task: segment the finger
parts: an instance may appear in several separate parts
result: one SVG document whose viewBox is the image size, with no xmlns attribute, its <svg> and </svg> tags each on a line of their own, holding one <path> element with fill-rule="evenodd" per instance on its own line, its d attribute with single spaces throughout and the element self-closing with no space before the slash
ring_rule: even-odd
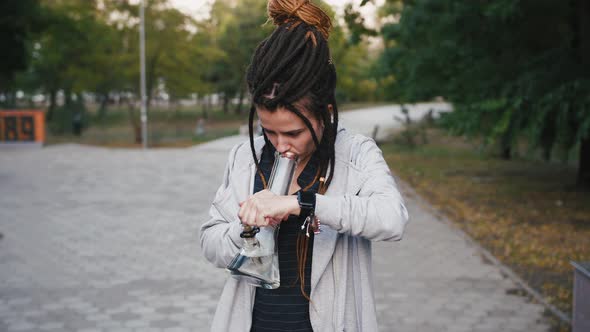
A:
<svg viewBox="0 0 590 332">
<path fill-rule="evenodd" d="M 251 224 L 250 218 L 251 210 L 250 204 L 247 202 L 249 201 L 245 201 L 243 205 L 241 206 L 239 214 L 240 216 L 240 218 L 243 224 L 253 226 L 255 226 Z"/>
<path fill-rule="evenodd" d="M 281 222 L 281 220 L 280 219 L 272 218 L 271 217 L 271 221 L 270 224 L 274 226 L 276 226 L 280 224 Z"/>
<path fill-rule="evenodd" d="M 272 218 L 268 217 L 264 217 L 264 221 L 266 224 L 270 226 L 273 225 L 272 220 Z"/>
<path fill-rule="evenodd" d="M 241 202 L 240 204 L 240 208 L 238 212 L 238 215 L 240 219 L 242 222 L 244 221 L 245 213 L 247 209 L 247 207 L 244 203 L 246 202 Z"/>
<path fill-rule="evenodd" d="M 260 226 L 256 223 L 255 212 L 249 210 L 246 215 L 245 219 L 245 223 L 248 225 L 258 227 L 256 226 Z"/>
<path fill-rule="evenodd" d="M 268 225 L 268 223 L 265 217 L 262 213 L 256 213 L 255 220 L 256 218 L 256 224 L 261 227 L 269 226 Z"/>
<path fill-rule="evenodd" d="M 280 222 L 280 221 L 274 218 L 270 217 L 265 217 L 265 220 L 267 224 L 271 226 L 275 226 L 279 224 Z"/>
<path fill-rule="evenodd" d="M 255 221 L 253 215 L 252 207 L 248 206 L 247 207 L 244 211 L 243 219 L 242 219 L 245 224 L 252 226 L 256 226 Z"/>
</svg>

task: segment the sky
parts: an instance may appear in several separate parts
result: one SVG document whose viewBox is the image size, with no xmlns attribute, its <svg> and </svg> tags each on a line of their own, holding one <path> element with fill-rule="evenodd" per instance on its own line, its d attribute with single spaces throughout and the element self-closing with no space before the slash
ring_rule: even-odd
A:
<svg viewBox="0 0 590 332">
<path fill-rule="evenodd" d="M 205 18 L 209 10 L 210 4 L 215 0 L 170 0 L 173 6 L 174 6 L 180 10 L 197 18 Z M 346 4 L 351 3 L 360 3 L 360 0 L 323 0 L 331 5 L 335 9 L 337 13 L 340 13 Z M 361 13 L 365 16 L 366 22 L 370 24 L 375 13 L 375 6 L 370 3 L 361 9 Z M 377 3 L 382 3 L 384 0 L 378 0 Z"/>
</svg>

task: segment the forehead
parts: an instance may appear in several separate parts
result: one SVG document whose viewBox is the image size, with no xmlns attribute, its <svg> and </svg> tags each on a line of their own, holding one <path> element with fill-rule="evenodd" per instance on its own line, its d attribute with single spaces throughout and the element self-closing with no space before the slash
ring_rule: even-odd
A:
<svg viewBox="0 0 590 332">
<path fill-rule="evenodd" d="M 293 130 L 307 127 L 303 121 L 299 116 L 285 108 L 280 107 L 273 111 L 270 111 L 264 108 L 257 107 L 256 109 L 259 120 L 260 119 L 262 126 L 267 129 L 284 131 Z M 301 110 L 300 112 L 309 119 L 312 124 L 314 123 L 314 119 L 307 114 L 308 112 Z"/>
</svg>

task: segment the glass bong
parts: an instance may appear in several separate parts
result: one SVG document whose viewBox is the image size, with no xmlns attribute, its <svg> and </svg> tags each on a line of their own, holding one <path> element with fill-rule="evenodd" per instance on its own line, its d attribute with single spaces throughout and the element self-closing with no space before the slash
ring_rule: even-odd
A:
<svg viewBox="0 0 590 332">
<path fill-rule="evenodd" d="M 235 278 L 244 278 L 249 283 L 257 287 L 261 287 L 269 289 L 277 289 L 280 285 L 280 279 L 278 255 L 278 249 L 276 243 L 279 227 L 279 225 L 273 226 L 268 226 L 259 228 L 243 225 L 243 231 L 241 236 L 244 240 L 243 246 L 239 253 L 232 259 L 227 268 Z M 291 152 L 287 152 L 282 154 L 275 152 L 275 160 L 272 169 L 268 185 L 268 189 L 273 193 L 277 195 L 287 195 L 290 187 L 297 164 L 297 156 Z"/>
</svg>

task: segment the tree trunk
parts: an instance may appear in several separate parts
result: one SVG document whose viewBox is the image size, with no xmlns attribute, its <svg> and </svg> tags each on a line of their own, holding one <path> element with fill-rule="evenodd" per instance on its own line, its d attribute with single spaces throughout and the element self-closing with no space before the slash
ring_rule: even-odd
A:
<svg viewBox="0 0 590 332">
<path fill-rule="evenodd" d="M 212 105 L 212 95 L 208 95 L 206 98 L 206 106 L 207 104 L 206 109 L 209 111 L 211 111 L 213 106 Z"/>
<path fill-rule="evenodd" d="M 581 62 L 585 74 L 590 74 L 590 59 L 588 58 L 590 55 L 590 3 L 586 0 L 578 0 L 574 2 L 574 12 L 577 14 L 573 26 L 577 31 L 572 42 L 579 62 Z"/>
<path fill-rule="evenodd" d="M 238 104 L 235 110 L 236 115 L 237 114 L 241 114 L 242 112 L 242 105 L 244 97 L 244 88 L 245 87 L 241 86 L 239 92 Z"/>
<path fill-rule="evenodd" d="M 207 120 L 208 118 L 209 120 L 209 112 L 210 102 L 209 103 L 210 97 L 211 96 L 207 95 L 203 97 L 202 107 L 203 113 L 203 119 Z"/>
<path fill-rule="evenodd" d="M 542 152 L 542 157 L 544 161 L 549 162 L 551 159 L 552 146 L 548 145 L 544 146 L 543 145 Z"/>
<path fill-rule="evenodd" d="M 505 132 L 502 136 L 500 140 L 500 155 L 501 159 L 506 160 L 510 160 L 512 156 L 512 146 L 510 137 L 509 132 Z"/>
<path fill-rule="evenodd" d="M 149 59 L 148 60 L 146 71 L 146 114 L 152 101 L 154 86 L 157 82 L 156 71 L 159 61 L 160 49 L 158 48 L 155 53 L 154 56 Z"/>
<path fill-rule="evenodd" d="M 48 122 L 52 120 L 53 118 L 57 102 L 57 90 L 53 89 L 49 91 L 49 100 L 50 102 L 46 116 L 46 121 Z"/>
<path fill-rule="evenodd" d="M 135 116 L 135 108 L 133 104 L 128 100 L 127 104 L 128 106 L 128 112 L 130 123 L 131 124 L 134 135 L 134 139 L 135 143 L 140 144 L 142 143 L 142 139 L 141 126 L 139 119 L 139 117 Z"/>
<path fill-rule="evenodd" d="M 545 126 L 542 131 L 540 140 L 543 160 L 547 162 L 551 161 L 551 156 L 554 144 L 556 137 L 554 128 L 555 122 L 552 117 L 545 120 L 546 122 Z"/>
<path fill-rule="evenodd" d="M 505 146 L 501 147 L 501 158 L 504 160 L 510 160 L 511 158 L 511 147 L 509 146 Z"/>
<path fill-rule="evenodd" d="M 574 30 L 574 36 L 572 43 L 574 53 L 585 75 L 590 75 L 590 2 L 583 0 L 573 0 L 572 3 L 574 18 L 572 21 L 572 26 Z M 590 132 L 586 132 L 580 143 L 580 147 L 579 164 L 577 180 L 578 185 L 586 188 L 590 188 Z"/>
<path fill-rule="evenodd" d="M 223 113 L 226 114 L 227 114 L 229 110 L 229 106 L 230 96 L 229 98 L 228 94 L 224 93 L 223 98 L 223 107 L 222 105 Z"/>
<path fill-rule="evenodd" d="M 104 93 L 102 94 L 101 95 L 101 99 L 99 108 L 98 113 L 98 117 L 101 121 L 106 116 L 108 104 L 109 95 L 108 93 Z"/>
<path fill-rule="evenodd" d="M 6 103 L 9 108 L 17 108 L 17 101 L 16 94 L 16 90 L 12 89 L 6 94 L 7 98 L 7 103 Z"/>
<path fill-rule="evenodd" d="M 68 108 L 71 106 L 72 102 L 72 93 L 70 89 L 65 89 L 64 92 L 64 105 L 67 109 Z"/>
<path fill-rule="evenodd" d="M 85 102 L 82 93 L 75 93 L 76 101 L 73 105 L 72 120 L 72 133 L 77 136 L 81 136 L 84 125 Z"/>
<path fill-rule="evenodd" d="M 583 187 L 590 188 L 590 137 L 582 139 L 580 145 L 579 164 L 577 180 L 577 184 Z"/>
<path fill-rule="evenodd" d="M 207 96 L 202 97 L 204 98 L 200 98 L 200 101 L 202 109 L 202 116 L 204 119 L 208 119 L 208 115 L 207 102 Z"/>
</svg>

